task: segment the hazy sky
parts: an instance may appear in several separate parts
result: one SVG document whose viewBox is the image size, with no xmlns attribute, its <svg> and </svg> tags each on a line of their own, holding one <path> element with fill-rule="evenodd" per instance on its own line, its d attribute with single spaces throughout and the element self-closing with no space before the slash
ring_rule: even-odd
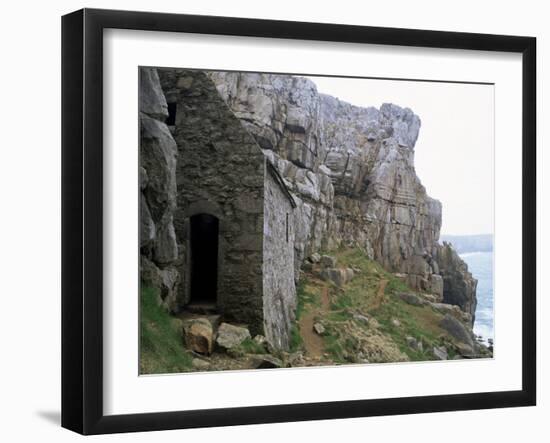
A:
<svg viewBox="0 0 550 443">
<path fill-rule="evenodd" d="M 477 234 L 493 232 L 493 209 L 494 176 L 493 165 L 494 143 L 494 87 L 490 85 L 478 85 L 363 79 L 309 77 L 317 86 L 319 91 L 358 106 L 374 106 L 378 108 L 387 101 L 410 109 L 420 117 L 422 123 L 415 149 L 415 169 L 429 195 L 441 201 L 443 206 L 443 217 L 442 234 Z"/>
</svg>

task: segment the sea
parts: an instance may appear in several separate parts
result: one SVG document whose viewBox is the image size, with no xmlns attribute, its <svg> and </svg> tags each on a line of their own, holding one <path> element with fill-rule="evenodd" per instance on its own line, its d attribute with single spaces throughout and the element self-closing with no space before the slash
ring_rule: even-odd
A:
<svg viewBox="0 0 550 443">
<path fill-rule="evenodd" d="M 477 290 L 477 305 L 475 314 L 474 333 L 482 338 L 485 343 L 490 339 L 494 340 L 494 305 L 493 282 L 493 251 L 489 252 L 471 252 L 459 254 L 460 256 L 467 264 L 469 270 L 478 281 Z"/>
</svg>

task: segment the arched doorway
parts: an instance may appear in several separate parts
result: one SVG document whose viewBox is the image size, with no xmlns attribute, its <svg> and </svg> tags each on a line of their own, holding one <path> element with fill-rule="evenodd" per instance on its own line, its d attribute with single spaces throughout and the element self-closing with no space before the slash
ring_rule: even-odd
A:
<svg viewBox="0 0 550 443">
<path fill-rule="evenodd" d="M 190 217 L 190 283 L 190 304 L 206 304 L 211 305 L 216 303 L 217 295 L 218 255 L 219 221 L 217 217 L 206 213 L 200 213 Z"/>
</svg>

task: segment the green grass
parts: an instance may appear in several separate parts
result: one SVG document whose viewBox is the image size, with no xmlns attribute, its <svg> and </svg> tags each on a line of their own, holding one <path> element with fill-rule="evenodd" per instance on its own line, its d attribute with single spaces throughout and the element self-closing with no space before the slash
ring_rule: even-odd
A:
<svg viewBox="0 0 550 443">
<path fill-rule="evenodd" d="M 258 343 L 251 338 L 247 338 L 236 347 L 232 349 L 235 353 L 244 355 L 247 354 L 263 354 L 267 353 L 267 352 L 264 346 Z"/>
<path fill-rule="evenodd" d="M 386 284 L 385 293 L 388 294 L 393 294 L 397 292 L 406 292 L 411 290 L 407 284 L 401 280 L 396 277 L 392 275 L 388 280 L 389 280 L 387 286 Z"/>
<path fill-rule="evenodd" d="M 438 326 L 442 316 L 427 306 L 414 306 L 407 303 L 398 297 L 397 293 L 412 290 L 405 283 L 389 273 L 388 283 L 385 289 L 387 296 L 386 302 L 370 313 L 379 321 L 380 329 L 396 343 L 401 351 L 407 355 L 413 361 L 423 361 L 435 359 L 432 353 L 432 347 L 443 344 L 442 339 L 448 338 L 446 332 Z M 414 337 L 418 341 L 423 341 L 423 350 L 412 349 L 407 343 L 406 336 Z M 396 326 L 393 322 L 396 318 L 401 325 Z"/>
<path fill-rule="evenodd" d="M 140 374 L 147 374 L 183 372 L 192 370 L 192 356 L 183 348 L 181 328 L 181 321 L 169 315 L 157 302 L 157 293 L 153 288 L 142 287 L 140 297 Z"/>
<path fill-rule="evenodd" d="M 327 333 L 324 337 L 325 347 L 326 352 L 335 363 L 346 363 L 345 354 L 345 350 L 339 337 L 336 331 L 332 329 L 328 329 Z"/>
<path fill-rule="evenodd" d="M 384 336 L 412 361 L 424 361 L 434 359 L 431 348 L 445 343 L 450 337 L 438 326 L 442 316 L 427 306 L 416 307 L 408 304 L 397 296 L 398 292 L 414 291 L 401 279 L 386 271 L 376 262 L 368 259 L 362 250 L 354 249 L 340 249 L 329 253 L 337 258 L 337 267 L 349 267 L 360 270 L 343 289 L 330 284 L 331 301 L 329 311 L 325 314 L 326 332 L 324 336 L 325 350 L 336 363 L 344 363 L 357 354 L 358 345 L 356 337 L 344 330 L 344 324 L 352 324 L 354 328 L 374 331 L 372 325 L 356 320 L 353 314 L 360 313 L 376 320 L 378 325 L 375 332 Z M 317 303 L 321 288 L 325 283 L 321 283 L 310 274 L 306 274 L 299 287 L 297 318 L 313 304 Z M 411 336 L 423 342 L 423 350 L 413 349 L 407 344 L 406 336 Z M 382 280 L 387 280 L 382 303 L 377 307 L 377 303 L 373 303 L 377 297 L 378 289 Z M 395 326 L 391 320 L 398 320 L 401 325 Z M 451 358 L 452 350 L 447 346 Z M 294 340 L 299 343 L 299 336 Z"/>
<path fill-rule="evenodd" d="M 291 328 L 290 335 L 290 352 L 294 352 L 298 351 L 302 348 L 303 344 L 303 340 L 302 338 L 298 327 L 297 324 L 293 324 Z"/>
<path fill-rule="evenodd" d="M 312 305 L 317 306 L 320 304 L 318 288 L 311 285 L 305 278 L 301 280 L 297 287 L 297 303 L 295 315 L 296 315 L 296 320 L 300 319 L 303 313 L 307 308 L 308 305 Z"/>
</svg>

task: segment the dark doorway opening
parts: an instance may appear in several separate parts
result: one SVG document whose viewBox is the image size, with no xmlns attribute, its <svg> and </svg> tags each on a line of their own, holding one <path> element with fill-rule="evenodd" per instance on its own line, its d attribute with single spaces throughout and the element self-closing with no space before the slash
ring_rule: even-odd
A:
<svg viewBox="0 0 550 443">
<path fill-rule="evenodd" d="M 168 109 L 168 116 L 165 121 L 165 123 L 169 126 L 174 126 L 176 121 L 177 103 L 173 102 L 174 103 L 167 103 Z"/>
<path fill-rule="evenodd" d="M 191 274 L 191 291 L 190 304 L 215 304 L 217 296 L 218 254 L 219 219 L 209 214 L 198 214 L 190 217 L 190 228 L 191 264 L 190 268 Z"/>
</svg>

